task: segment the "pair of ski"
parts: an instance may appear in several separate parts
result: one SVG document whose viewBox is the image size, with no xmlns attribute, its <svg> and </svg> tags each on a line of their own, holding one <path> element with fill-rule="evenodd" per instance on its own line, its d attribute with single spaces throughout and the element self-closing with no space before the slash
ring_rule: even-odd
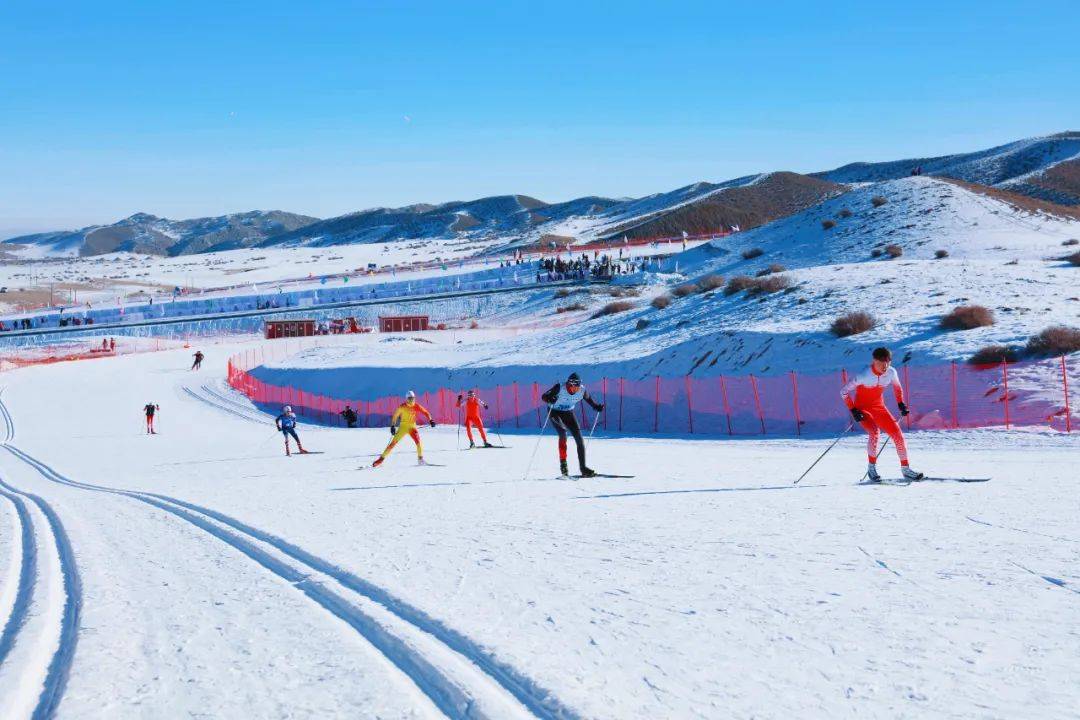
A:
<svg viewBox="0 0 1080 720">
<path fill-rule="evenodd" d="M 592 475 L 586 476 L 581 474 L 569 475 L 560 475 L 555 478 L 558 480 L 575 480 L 599 478 L 606 479 L 630 479 L 636 477 L 633 475 L 627 475 L 600 473 L 595 473 Z"/>
<path fill-rule="evenodd" d="M 914 483 L 929 482 L 950 482 L 971 483 L 988 482 L 992 478 L 957 478 L 935 477 L 924 477 L 917 479 L 908 479 L 904 478 L 892 479 L 883 478 L 876 481 L 868 480 L 864 474 L 864 479 L 857 484 L 862 485 L 878 485 L 901 486 L 907 486 Z"/>
</svg>

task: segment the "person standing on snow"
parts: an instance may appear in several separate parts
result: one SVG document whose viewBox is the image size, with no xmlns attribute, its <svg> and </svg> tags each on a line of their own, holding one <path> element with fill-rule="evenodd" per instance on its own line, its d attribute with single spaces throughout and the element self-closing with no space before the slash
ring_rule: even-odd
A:
<svg viewBox="0 0 1080 720">
<path fill-rule="evenodd" d="M 358 414 L 348 405 L 346 405 L 343 411 L 338 414 L 343 417 L 347 424 L 348 428 L 355 428 L 358 420 Z"/>
<path fill-rule="evenodd" d="M 204 356 L 201 351 L 197 351 L 194 355 L 194 361 L 191 370 L 197 370 L 201 369 L 201 364 L 203 360 Z"/>
<path fill-rule="evenodd" d="M 278 431 L 283 433 L 285 444 L 285 451 L 287 456 L 291 455 L 289 443 L 289 439 L 290 435 L 296 442 L 300 454 L 308 454 L 308 451 L 303 448 L 295 429 L 297 423 L 296 416 L 293 412 L 291 406 L 284 406 L 282 413 L 274 419 Z"/>
<path fill-rule="evenodd" d="M 900 461 L 903 477 L 908 480 L 918 480 L 924 477 L 923 473 L 918 472 L 909 467 L 906 442 L 900 426 L 884 404 L 884 390 L 891 386 L 902 418 L 910 413 L 904 399 L 904 394 L 896 369 L 891 366 L 892 354 L 888 348 L 880 347 L 873 350 L 871 365 L 853 378 L 842 388 L 841 395 L 852 416 L 868 432 L 868 477 L 871 482 L 880 482 L 881 478 L 876 467 L 879 433 L 882 429 L 893 441 Z"/>
<path fill-rule="evenodd" d="M 436 423 L 427 409 L 416 401 L 415 391 L 409 390 L 406 394 L 406 399 L 395 411 L 392 417 L 390 430 L 393 437 L 383 452 L 373 463 L 373 467 L 380 466 L 395 446 L 405 435 L 410 435 L 416 446 L 418 465 L 425 465 L 422 446 L 417 425 L 418 415 L 426 416 L 428 424 L 434 429 Z"/>
<path fill-rule="evenodd" d="M 482 447 L 489 448 L 494 447 L 487 439 L 485 430 L 480 412 L 481 407 L 486 410 L 490 406 L 477 398 L 475 390 L 469 390 L 464 401 L 465 409 L 465 426 L 470 445 L 470 449 L 475 447 L 472 430 L 473 426 L 477 428 L 483 443 Z M 458 394 L 456 407 L 460 409 L 463 404 L 463 396 Z"/>
<path fill-rule="evenodd" d="M 154 420 L 156 411 L 160 410 L 160 407 L 154 403 L 149 403 L 144 406 L 144 410 L 146 421 L 147 434 L 156 434 L 156 430 L 154 428 Z"/>
<path fill-rule="evenodd" d="M 573 409 L 583 400 L 591 406 L 598 413 L 603 411 L 604 404 L 595 402 L 585 389 L 576 373 L 571 373 L 564 384 L 556 384 L 542 395 L 543 401 L 549 405 L 549 417 L 558 434 L 558 446 L 561 475 L 568 476 L 567 455 L 567 432 L 571 433 L 575 440 L 581 477 L 594 477 L 597 473 L 586 466 L 585 444 Z"/>
</svg>

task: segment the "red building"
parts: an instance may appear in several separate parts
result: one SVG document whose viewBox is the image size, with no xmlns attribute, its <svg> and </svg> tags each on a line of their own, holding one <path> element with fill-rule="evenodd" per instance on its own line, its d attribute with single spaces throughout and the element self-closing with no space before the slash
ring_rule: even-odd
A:
<svg viewBox="0 0 1080 720">
<path fill-rule="evenodd" d="M 297 320 L 269 320 L 265 321 L 265 338 L 272 339 L 311 336 L 315 335 L 316 325 L 316 321 L 312 319 L 301 319 Z"/>
<path fill-rule="evenodd" d="M 429 316 L 425 315 L 405 315 L 401 316 L 379 316 L 379 328 L 381 332 L 399 332 L 424 331 L 429 329 Z"/>
</svg>

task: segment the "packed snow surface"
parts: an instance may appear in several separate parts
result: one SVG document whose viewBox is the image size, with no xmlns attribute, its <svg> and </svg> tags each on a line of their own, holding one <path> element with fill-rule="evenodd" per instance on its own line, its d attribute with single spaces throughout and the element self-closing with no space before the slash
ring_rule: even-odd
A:
<svg viewBox="0 0 1080 720">
<path fill-rule="evenodd" d="M 819 717 L 1070 718 L 1080 706 L 1080 583 L 1075 494 L 1077 436 L 1032 432 L 922 432 L 908 438 L 913 465 L 936 477 L 993 479 L 986 483 L 926 482 L 903 486 L 858 486 L 865 465 L 864 438 L 853 435 L 840 443 L 798 487 L 791 483 L 826 445 L 822 440 L 593 439 L 587 451 L 593 468 L 630 477 L 557 480 L 554 437 L 489 433 L 504 449 L 459 451 L 463 438 L 453 426 L 421 430 L 430 467 L 418 467 L 408 439 L 377 471 L 366 467 L 390 437 L 384 429 L 299 428 L 305 446 L 322 454 L 286 457 L 271 420 L 223 385 L 225 356 L 241 348 L 217 346 L 200 373 L 190 372 L 188 350 L 35 367 L 4 373 L 0 514 L 0 624 L 18 625 L 7 656 L 0 634 L 0 718 L 29 717 L 51 688 L 58 718 L 215 717 L 425 717 L 768 718 Z M 159 435 L 146 435 L 140 408 L 159 403 Z M 30 556 L 36 559 L 29 597 L 18 592 Z M 886 477 L 898 477 L 895 456 L 887 449 L 881 462 Z"/>
</svg>

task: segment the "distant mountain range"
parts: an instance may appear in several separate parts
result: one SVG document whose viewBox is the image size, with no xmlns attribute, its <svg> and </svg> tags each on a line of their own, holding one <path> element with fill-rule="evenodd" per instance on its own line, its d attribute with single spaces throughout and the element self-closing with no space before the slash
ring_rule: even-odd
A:
<svg viewBox="0 0 1080 720">
<path fill-rule="evenodd" d="M 1069 132 L 1028 139 L 973 153 L 875 163 L 855 163 L 812 175 L 778 172 L 749 176 L 716 184 L 703 182 L 634 200 L 588 197 L 552 204 L 524 195 L 508 195 L 439 204 L 416 204 L 400 208 L 377 208 L 324 219 L 278 211 L 257 211 L 216 217 L 177 221 L 139 213 L 111 225 L 23 236 L 6 240 L 7 249 L 28 257 L 90 255 L 121 251 L 166 255 L 192 254 L 251 247 L 325 246 L 440 238 L 474 238 L 490 247 L 522 246 L 539 242 L 545 235 L 587 240 L 626 236 L 645 237 L 711 232 L 734 226 L 746 230 L 806 210 L 859 184 L 882 182 L 907 176 L 915 172 L 974 183 L 1060 205 L 1080 206 L 1080 132 Z"/>
</svg>

